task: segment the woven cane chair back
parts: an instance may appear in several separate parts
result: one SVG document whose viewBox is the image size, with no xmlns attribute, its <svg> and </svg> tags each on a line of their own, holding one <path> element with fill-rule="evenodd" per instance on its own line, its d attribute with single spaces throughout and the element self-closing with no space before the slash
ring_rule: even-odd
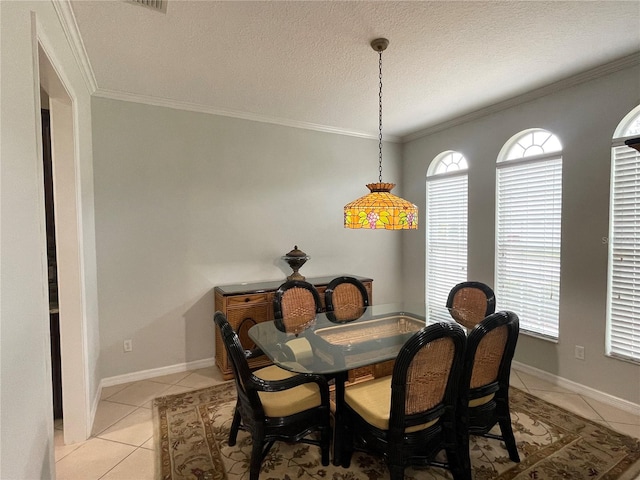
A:
<svg viewBox="0 0 640 480">
<path fill-rule="evenodd" d="M 467 407 L 466 422 L 468 426 L 468 434 L 478 435 L 501 440 L 505 443 L 510 459 L 515 462 L 519 462 L 519 456 L 511 424 L 509 404 L 509 388 L 511 365 L 517 342 L 519 331 L 519 319 L 515 313 L 508 311 L 500 311 L 488 316 L 469 332 L 462 379 L 462 387 L 467 392 L 462 401 Z M 497 423 L 500 428 L 500 434 L 489 433 Z"/>
<path fill-rule="evenodd" d="M 317 314 L 322 311 L 322 304 L 318 293 L 316 289 L 312 284 L 302 281 L 290 281 L 281 285 L 274 296 L 274 309 L 275 323 L 277 328 L 288 333 L 298 334 L 310 326 L 315 321 Z"/>
<path fill-rule="evenodd" d="M 453 402 L 462 370 L 464 335 L 461 328 L 454 324 L 440 323 L 425 327 L 406 342 L 397 357 L 391 380 L 392 392 L 390 422 L 389 427 L 404 430 L 440 415 L 445 407 Z"/>
<path fill-rule="evenodd" d="M 497 381 L 500 368 L 505 353 L 508 336 L 508 328 L 505 324 L 492 330 L 485 334 L 478 344 L 474 359 L 470 385 L 471 389 L 479 388 L 490 384 Z"/>
<path fill-rule="evenodd" d="M 495 295 L 492 289 L 486 284 L 479 282 L 469 281 L 460 283 L 453 287 L 449 293 L 446 306 L 451 309 L 450 313 L 454 320 L 469 329 L 472 328 L 486 317 L 495 312 Z"/>
<path fill-rule="evenodd" d="M 449 338 L 441 338 L 427 344 L 415 355 L 406 371 L 405 409 L 405 415 L 410 415 L 428 411 L 437 405 L 443 402 L 450 375 L 455 353 L 455 343 Z"/>
<path fill-rule="evenodd" d="M 336 278 L 329 283 L 325 291 L 325 303 L 327 311 L 327 317 L 332 321 L 342 323 L 355 320 L 362 316 L 369 304 L 369 296 L 364 284 L 354 277 L 341 276 Z"/>
<path fill-rule="evenodd" d="M 450 469 L 455 480 L 471 480 L 469 457 L 468 445 L 457 441 L 459 428 L 457 411 L 466 337 L 462 327 L 452 322 L 441 322 L 424 327 L 408 339 L 397 356 L 392 375 L 357 384 L 346 389 L 344 409 L 344 426 L 335 433 L 344 437 L 340 460 L 344 467 L 349 467 L 353 451 L 358 450 L 381 455 L 385 458 L 392 480 L 403 480 L 405 467 L 411 465 L 432 465 Z M 446 450 L 447 462 L 439 461 L 438 452 Z"/>
</svg>

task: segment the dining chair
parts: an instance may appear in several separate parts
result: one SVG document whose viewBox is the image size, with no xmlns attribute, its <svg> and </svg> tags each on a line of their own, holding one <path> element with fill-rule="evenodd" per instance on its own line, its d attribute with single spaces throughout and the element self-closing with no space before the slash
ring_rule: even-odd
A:
<svg viewBox="0 0 640 480">
<path fill-rule="evenodd" d="M 309 374 L 295 374 L 274 365 L 251 372 L 245 353 L 235 332 L 222 312 L 218 311 L 214 316 L 214 321 L 219 329 L 233 370 L 237 393 L 237 401 L 230 431 L 228 444 L 232 446 L 236 444 L 238 431 L 242 429 L 250 433 L 252 441 L 249 480 L 258 480 L 262 462 L 273 445 L 277 441 L 306 443 L 319 446 L 321 450 L 321 461 L 324 466 L 329 465 L 329 458 L 331 435 L 330 417 L 329 388 L 326 379 L 319 375 Z M 319 439 L 310 436 L 319 433 Z"/>
<path fill-rule="evenodd" d="M 297 338 L 299 334 L 313 324 L 318 313 L 322 312 L 322 306 L 319 294 L 315 286 L 307 282 L 293 279 L 282 284 L 275 293 L 273 303 L 275 327 L 286 333 L 290 333 L 295 336 L 282 345 L 282 351 L 284 355 L 289 357 L 289 360 L 304 365 L 311 361 L 313 354 L 311 346 L 305 338 Z"/>
<path fill-rule="evenodd" d="M 283 331 L 296 334 L 305 329 L 316 319 L 316 315 L 322 311 L 322 305 L 319 294 L 315 286 L 307 282 L 298 280 L 292 280 L 282 284 L 275 293 L 273 302 L 274 316 L 277 327 Z"/>
<path fill-rule="evenodd" d="M 454 286 L 450 291 L 447 298 L 446 307 L 450 309 L 450 313 L 454 320 L 469 329 L 473 327 L 487 316 L 495 312 L 496 303 L 494 291 L 487 285 L 481 282 L 473 281 L 465 281 Z"/>
<path fill-rule="evenodd" d="M 339 323 L 355 320 L 361 317 L 365 310 L 369 305 L 369 296 L 365 286 L 362 282 L 354 277 L 346 276 L 342 276 L 334 279 L 328 284 L 325 290 L 325 305 L 327 313 L 327 317 L 332 321 Z"/>
<path fill-rule="evenodd" d="M 406 465 L 429 465 L 450 469 L 455 480 L 471 480 L 468 445 L 458 441 L 457 428 L 457 398 L 464 357 L 465 335 L 462 327 L 452 322 L 440 322 L 424 327 L 407 340 L 398 354 L 392 375 L 356 384 L 346 387 L 340 416 L 341 424 L 336 423 L 336 436 L 340 433 L 343 439 L 343 446 L 340 455 L 342 466 L 349 468 L 353 451 L 363 451 L 384 456 L 392 480 L 403 480 Z M 446 461 L 437 456 L 443 448 L 446 452 Z"/>
<path fill-rule="evenodd" d="M 468 444 L 468 435 L 479 435 L 489 438 L 502 440 L 506 446 L 510 459 L 516 463 L 520 460 L 511 423 L 509 403 L 509 384 L 511 365 L 517 342 L 519 331 L 519 319 L 515 313 L 508 311 L 501 311 L 490 315 L 474 327 L 468 334 L 462 378 L 463 391 L 466 395 L 461 396 L 462 421 L 459 423 Z M 498 423 L 500 430 L 500 435 L 489 432 Z"/>
</svg>

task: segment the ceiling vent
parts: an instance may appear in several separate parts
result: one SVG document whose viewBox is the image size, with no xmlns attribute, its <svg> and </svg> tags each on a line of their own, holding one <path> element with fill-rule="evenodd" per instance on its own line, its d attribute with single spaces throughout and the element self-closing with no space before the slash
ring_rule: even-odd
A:
<svg viewBox="0 0 640 480">
<path fill-rule="evenodd" d="M 132 3 L 138 4 L 163 13 L 166 13 L 167 6 L 168 0 L 128 0 Z"/>
</svg>

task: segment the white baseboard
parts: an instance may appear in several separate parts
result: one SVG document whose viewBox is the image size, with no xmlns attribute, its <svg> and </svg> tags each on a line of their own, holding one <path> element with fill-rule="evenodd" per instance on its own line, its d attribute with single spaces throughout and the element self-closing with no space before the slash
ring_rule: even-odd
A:
<svg viewBox="0 0 640 480">
<path fill-rule="evenodd" d="M 96 416 L 99 405 L 99 402 L 101 398 L 102 384 L 100 384 L 98 390 L 97 388 L 96 394 L 93 400 L 92 407 L 90 410 L 90 416 L 88 425 L 87 440 L 91 437 Z"/>
<path fill-rule="evenodd" d="M 141 371 L 105 378 L 101 380 L 99 389 L 101 392 L 102 388 L 136 381 L 145 380 L 159 376 L 167 375 L 202 368 L 206 368 L 215 365 L 215 357 L 179 364 Z"/>
<path fill-rule="evenodd" d="M 90 420 L 89 425 L 93 426 L 103 387 L 107 387 L 137 381 L 144 380 L 160 376 L 183 372 L 190 370 L 195 370 L 201 368 L 206 368 L 215 365 L 215 357 L 190 362 L 136 372 L 122 375 L 104 378 L 101 380 L 94 399 L 90 414 Z M 92 426 L 90 430 L 87 434 L 87 439 L 91 436 Z"/>
<path fill-rule="evenodd" d="M 640 417 L 640 405 L 634 403 L 566 379 L 549 373 L 545 371 L 514 361 L 511 366 L 516 370 L 536 377 L 557 386 L 600 402 L 625 411 Z"/>
<path fill-rule="evenodd" d="M 634 403 L 566 379 L 516 361 L 512 363 L 513 369 L 523 372 L 570 391 L 587 397 L 636 415 L 640 416 L 640 405 Z M 96 399 L 91 412 L 91 425 L 95 416 L 102 388 L 131 382 L 149 379 L 154 377 L 209 367 L 215 365 L 215 357 L 142 371 L 105 378 L 101 380 Z"/>
</svg>

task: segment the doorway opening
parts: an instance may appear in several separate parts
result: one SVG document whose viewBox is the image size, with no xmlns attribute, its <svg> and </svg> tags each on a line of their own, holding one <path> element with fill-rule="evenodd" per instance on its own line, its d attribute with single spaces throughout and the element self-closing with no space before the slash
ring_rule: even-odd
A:
<svg viewBox="0 0 640 480">
<path fill-rule="evenodd" d="M 38 60 L 40 87 L 48 98 L 51 167 L 51 204 L 55 206 L 47 223 L 53 227 L 55 258 L 55 296 L 50 290 L 50 299 L 57 299 L 57 314 L 52 323 L 59 320 L 60 386 L 60 405 L 63 423 L 65 445 L 86 440 L 90 434 L 91 403 L 89 394 L 85 304 L 82 268 L 83 257 L 82 250 L 78 167 L 76 119 L 73 97 L 65 86 L 64 80 L 59 74 L 62 70 L 50 60 L 56 57 L 47 54 L 47 45 L 44 39 L 38 38 Z M 47 146 L 43 137 L 42 145 L 43 155 Z M 54 338 L 52 338 L 52 354 L 55 354 Z"/>
<path fill-rule="evenodd" d="M 62 400 L 62 380 L 60 346 L 57 270 L 55 224 L 55 211 L 53 189 L 53 177 L 51 151 L 51 138 L 50 117 L 47 98 L 47 108 L 41 108 L 44 185 L 48 270 L 50 331 L 51 343 L 51 360 L 53 404 L 53 414 L 54 420 L 62 419 L 63 415 Z M 41 96 L 47 93 L 41 92 Z"/>
</svg>

